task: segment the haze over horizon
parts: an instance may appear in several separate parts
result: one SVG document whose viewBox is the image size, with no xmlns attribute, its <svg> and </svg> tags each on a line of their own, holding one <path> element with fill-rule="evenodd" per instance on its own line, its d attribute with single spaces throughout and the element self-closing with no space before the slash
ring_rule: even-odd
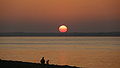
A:
<svg viewBox="0 0 120 68">
<path fill-rule="evenodd" d="M 43 33 L 55 33 L 59 32 L 58 29 L 59 26 L 63 24 L 65 24 L 68 28 L 68 32 L 120 32 L 120 10 L 119 5 L 120 7 L 120 1 L 118 0 L 1 0 L 0 3 L 1 7 L 0 18 L 0 33 L 5 32 L 24 32 Z"/>
</svg>

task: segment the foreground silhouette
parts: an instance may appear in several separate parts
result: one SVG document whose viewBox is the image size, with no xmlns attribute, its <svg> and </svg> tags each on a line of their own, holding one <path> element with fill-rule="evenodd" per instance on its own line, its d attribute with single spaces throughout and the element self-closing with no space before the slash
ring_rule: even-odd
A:
<svg viewBox="0 0 120 68">
<path fill-rule="evenodd" d="M 42 59 L 40 61 L 41 64 L 45 64 L 45 60 L 43 56 Z"/>
<path fill-rule="evenodd" d="M 49 64 L 49 60 L 48 61 L 47 59 L 46 64 Z"/>
<path fill-rule="evenodd" d="M 37 63 L 24 62 L 20 61 L 16 61 L 4 60 L 0 60 L 0 68 L 82 68 L 80 67 L 71 66 L 65 65 L 56 65 L 50 64 L 52 65 L 48 64 L 44 64 L 44 67 L 43 64 Z"/>
</svg>

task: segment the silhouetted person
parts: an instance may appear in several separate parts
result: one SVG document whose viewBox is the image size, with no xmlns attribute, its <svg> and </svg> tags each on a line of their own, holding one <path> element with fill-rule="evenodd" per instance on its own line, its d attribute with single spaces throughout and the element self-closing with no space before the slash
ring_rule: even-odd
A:
<svg viewBox="0 0 120 68">
<path fill-rule="evenodd" d="M 40 62 L 42 63 L 40 64 L 45 64 L 45 60 L 43 56 Z"/>
<path fill-rule="evenodd" d="M 48 61 L 47 59 L 46 64 L 49 64 L 49 60 Z"/>
</svg>

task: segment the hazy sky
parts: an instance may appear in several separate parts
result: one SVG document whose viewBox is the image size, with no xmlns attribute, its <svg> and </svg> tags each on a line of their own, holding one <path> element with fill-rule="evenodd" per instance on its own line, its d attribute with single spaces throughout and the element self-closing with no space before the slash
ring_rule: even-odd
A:
<svg viewBox="0 0 120 68">
<path fill-rule="evenodd" d="M 62 25 L 60 24 L 65 24 L 68 26 L 69 30 L 69 32 L 115 32 L 119 31 L 120 33 L 120 0 L 0 0 L 0 32 L 58 32 L 58 26 Z"/>
</svg>

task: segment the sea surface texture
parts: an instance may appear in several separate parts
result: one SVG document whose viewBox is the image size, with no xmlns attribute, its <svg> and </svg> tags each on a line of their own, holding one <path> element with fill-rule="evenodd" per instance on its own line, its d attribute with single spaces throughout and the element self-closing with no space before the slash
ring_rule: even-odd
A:
<svg viewBox="0 0 120 68">
<path fill-rule="evenodd" d="M 50 64 L 67 65 L 77 66 L 80 67 L 97 68 L 120 68 L 120 37 L 0 37 L 0 59 L 9 60 L 15 60 L 19 61 L 32 62 L 39 63 L 41 58 L 42 57 L 44 56 L 46 60 L 50 60 Z"/>
</svg>

